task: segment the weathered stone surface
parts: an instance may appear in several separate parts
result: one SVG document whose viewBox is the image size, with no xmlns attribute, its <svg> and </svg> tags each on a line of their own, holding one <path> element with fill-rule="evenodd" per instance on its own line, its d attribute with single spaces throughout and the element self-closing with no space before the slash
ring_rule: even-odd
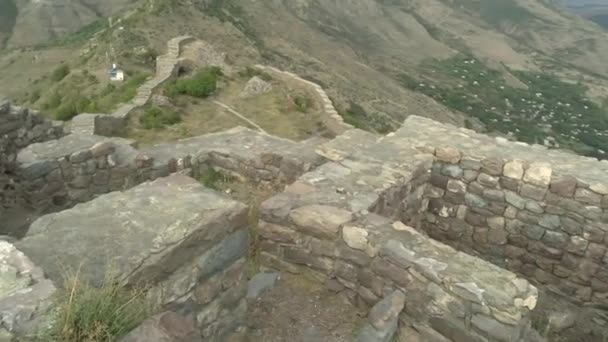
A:
<svg viewBox="0 0 608 342">
<path fill-rule="evenodd" d="M 455 164 L 459 162 L 461 157 L 460 151 L 450 147 L 438 147 L 436 150 L 435 154 L 437 159 L 444 162 Z"/>
<path fill-rule="evenodd" d="M 342 230 L 342 235 L 344 240 L 349 247 L 360 250 L 368 250 L 368 234 L 367 230 L 358 227 L 350 226 L 345 226 Z"/>
<path fill-rule="evenodd" d="M 601 195 L 598 194 L 587 189 L 582 188 L 578 188 L 575 192 L 574 197 L 575 200 L 580 202 L 583 203 L 593 205 L 600 205 L 602 199 Z"/>
<path fill-rule="evenodd" d="M 550 164 L 546 163 L 537 162 L 533 162 L 530 166 L 525 172 L 523 180 L 528 183 L 541 187 L 548 187 L 551 182 L 552 168 Z"/>
<path fill-rule="evenodd" d="M 397 290 L 384 298 L 375 305 L 369 312 L 368 319 L 371 325 L 378 330 L 385 330 L 389 327 L 392 320 L 398 317 L 398 316 L 404 307 L 406 298 L 404 293 Z"/>
<path fill-rule="evenodd" d="M 493 176 L 499 176 L 502 174 L 504 162 L 503 160 L 496 158 L 486 158 L 481 161 L 481 171 Z"/>
<path fill-rule="evenodd" d="M 106 266 L 116 265 L 118 276 L 134 281 L 154 278 L 168 270 L 175 269 L 186 260 L 190 260 L 208 248 L 208 244 L 198 243 L 196 248 L 187 249 L 190 254 L 174 253 L 175 250 L 202 240 L 212 241 L 232 230 L 246 227 L 247 211 L 245 206 L 228 198 L 202 187 L 198 182 L 185 176 L 177 174 L 141 185 L 125 192 L 116 192 L 101 196 L 90 202 L 79 205 L 72 209 L 42 217 L 33 223 L 25 239 L 19 242 L 18 247 L 30 255 L 32 259 L 43 267 L 54 280 L 61 283 L 62 268 L 81 269 L 81 276 L 96 285 L 103 280 Z M 226 245 L 227 248 L 246 248 L 247 233 L 245 233 Z M 242 255 L 246 250 L 232 251 L 226 249 L 226 253 Z M 218 256 L 208 260 L 224 260 Z M 149 214 L 162 212 L 162 216 Z"/>
<path fill-rule="evenodd" d="M 522 161 L 516 160 L 512 160 L 514 161 L 507 162 L 504 166 L 503 171 L 503 175 L 506 177 L 513 179 L 520 180 L 523 178 L 524 172 L 524 166 Z"/>
<path fill-rule="evenodd" d="M 515 331 L 512 327 L 505 325 L 487 316 L 480 314 L 475 314 L 471 320 L 471 324 L 481 331 L 485 333 L 495 339 L 499 341 L 505 341 L 503 342 L 511 341 L 513 335 Z"/>
<path fill-rule="evenodd" d="M 486 187 L 492 188 L 496 188 L 497 187 L 499 182 L 499 178 L 494 176 L 491 176 L 485 173 L 480 173 L 477 178 L 477 181 L 482 185 Z"/>
<path fill-rule="evenodd" d="M 352 216 L 351 212 L 341 209 L 329 206 L 319 205 L 311 205 L 298 208 L 292 211 L 289 215 L 293 223 L 303 232 L 321 238 L 335 239 L 338 235 L 341 226 L 346 223 L 350 222 L 352 220 Z"/>
<path fill-rule="evenodd" d="M 543 200 L 547 191 L 545 188 L 540 187 L 528 184 L 523 184 L 520 188 L 519 193 L 521 196 L 539 201 Z"/>
<path fill-rule="evenodd" d="M 506 202 L 519 209 L 524 209 L 527 202 L 528 201 L 515 193 L 513 192 L 507 191 L 506 190 L 505 195 Z"/>
<path fill-rule="evenodd" d="M 452 192 L 459 193 L 465 193 L 466 191 L 467 185 L 463 182 L 458 180 L 450 179 L 447 184 L 447 190 Z"/>
<path fill-rule="evenodd" d="M 55 288 L 52 282 L 44 277 L 42 270 L 34 265 L 31 260 L 11 244 L 5 241 L 0 241 L 0 319 L 3 327 L 9 333 L 20 336 L 27 335 L 36 335 L 47 323 L 44 317 L 51 306 Z"/>
<path fill-rule="evenodd" d="M 279 274 L 274 272 L 268 273 L 258 273 L 248 282 L 247 299 L 250 300 L 256 300 L 266 290 L 273 288 L 279 278 Z"/>
<path fill-rule="evenodd" d="M 564 176 L 553 180 L 550 185 L 550 191 L 558 195 L 565 197 L 573 197 L 576 188 L 577 182 L 576 178 L 569 176 Z"/>
<path fill-rule="evenodd" d="M 198 341 L 202 342 L 200 335 L 196 329 L 193 317 L 185 317 L 174 312 L 163 312 L 148 319 L 119 341 L 124 342 L 148 342 L 152 341 L 159 342 L 193 342 Z"/>
</svg>

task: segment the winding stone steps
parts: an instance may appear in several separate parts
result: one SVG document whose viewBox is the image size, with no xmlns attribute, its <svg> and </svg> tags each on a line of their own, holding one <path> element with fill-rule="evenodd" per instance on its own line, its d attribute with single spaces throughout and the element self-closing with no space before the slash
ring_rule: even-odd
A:
<svg viewBox="0 0 608 342">
<path fill-rule="evenodd" d="M 154 89 L 172 76 L 176 68 L 181 61 L 180 57 L 181 45 L 194 39 L 189 36 L 179 36 L 171 39 L 167 43 L 167 54 L 157 57 L 156 70 L 156 75 L 151 79 L 147 81 L 139 87 L 135 96 L 131 101 L 122 105 L 111 114 L 80 114 L 72 119 L 72 133 L 91 135 L 95 134 L 104 135 L 112 135 L 113 132 L 124 126 L 131 112 L 147 103 L 152 95 Z M 104 117 L 104 126 L 100 127 L 96 125 L 98 117 Z"/>
</svg>

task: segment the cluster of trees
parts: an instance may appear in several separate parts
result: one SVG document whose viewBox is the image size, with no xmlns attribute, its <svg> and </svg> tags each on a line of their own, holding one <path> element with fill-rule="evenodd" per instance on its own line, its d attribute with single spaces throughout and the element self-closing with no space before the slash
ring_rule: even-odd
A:
<svg viewBox="0 0 608 342">
<path fill-rule="evenodd" d="M 173 99 L 179 95 L 186 95 L 199 98 L 206 98 L 216 91 L 219 78 L 223 75 L 221 69 L 218 67 L 213 66 L 211 67 L 207 67 L 190 77 L 177 79 L 171 81 L 167 83 L 164 89 L 164 94 Z"/>
<path fill-rule="evenodd" d="M 470 115 L 479 119 L 491 131 L 498 131 L 505 134 L 512 133 L 518 140 L 530 143 L 542 143 L 545 138 L 552 137 L 564 148 L 569 148 L 581 154 L 602 158 L 607 158 L 601 151 L 608 151 L 608 114 L 605 109 L 589 100 L 586 96 L 587 88 L 581 84 L 565 83 L 552 74 L 531 72 L 512 72 L 518 79 L 527 85 L 528 89 L 517 88 L 508 85 L 499 72 L 487 68 L 480 62 L 469 56 L 458 56 L 442 61 L 436 60 L 425 64 L 426 70 L 436 72 L 432 79 L 419 80 L 406 75 L 401 75 L 401 81 L 406 87 L 423 93 L 437 100 L 450 108 Z M 435 82 L 438 77 L 445 78 L 440 82 Z"/>
</svg>

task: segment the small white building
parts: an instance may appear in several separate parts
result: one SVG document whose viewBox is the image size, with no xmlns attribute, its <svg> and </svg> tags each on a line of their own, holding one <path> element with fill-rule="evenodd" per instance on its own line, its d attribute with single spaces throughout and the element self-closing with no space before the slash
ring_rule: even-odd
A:
<svg viewBox="0 0 608 342">
<path fill-rule="evenodd" d="M 124 81 L 124 73 L 122 70 L 118 69 L 116 64 L 113 64 L 111 69 L 109 71 L 110 80 L 113 81 L 120 81 L 120 82 Z"/>
</svg>

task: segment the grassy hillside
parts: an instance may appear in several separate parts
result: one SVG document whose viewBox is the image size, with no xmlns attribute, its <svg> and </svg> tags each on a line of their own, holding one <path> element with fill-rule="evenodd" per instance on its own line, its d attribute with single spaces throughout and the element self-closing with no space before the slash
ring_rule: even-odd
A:
<svg viewBox="0 0 608 342">
<path fill-rule="evenodd" d="M 272 65 L 295 72 L 324 86 L 344 117 L 362 128 L 378 132 L 385 132 L 398 127 L 404 118 L 414 114 L 490 133 L 511 136 L 515 139 L 569 148 L 580 153 L 602 157 L 608 146 L 603 136 L 605 109 L 602 104 L 608 96 L 608 68 L 604 56 L 608 55 L 607 32 L 557 6 L 555 1 L 535 0 L 360 0 L 352 2 L 302 0 L 298 1 L 248 1 L 224 0 L 194 1 L 142 0 L 141 7 L 118 25 L 112 26 L 92 24 L 37 51 L 38 61 L 33 63 L 16 53 L 0 60 L 0 92 L 13 92 L 27 102 L 33 89 L 40 89 L 39 105 L 71 77 L 48 88 L 42 76 L 27 74 L 43 61 L 45 54 L 69 52 L 71 70 L 87 70 L 102 80 L 104 70 L 114 61 L 134 72 L 152 72 L 154 67 L 154 57 L 164 51 L 166 41 L 174 36 L 188 34 L 203 40 L 225 54 L 228 61 L 238 67 L 259 63 Z M 8 71 L 15 68 L 24 71 L 36 87 L 1 88 L 15 74 Z M 90 99 L 97 99 L 102 85 L 79 85 Z M 463 82 L 463 74 L 453 74 L 454 68 L 477 74 L 477 78 Z M 478 83 L 494 81 L 481 89 L 473 83 L 476 79 Z M 570 108 L 562 98 L 569 97 Z M 463 64 L 474 59 L 475 64 Z M 512 108 L 504 103 L 507 98 Z"/>
</svg>

